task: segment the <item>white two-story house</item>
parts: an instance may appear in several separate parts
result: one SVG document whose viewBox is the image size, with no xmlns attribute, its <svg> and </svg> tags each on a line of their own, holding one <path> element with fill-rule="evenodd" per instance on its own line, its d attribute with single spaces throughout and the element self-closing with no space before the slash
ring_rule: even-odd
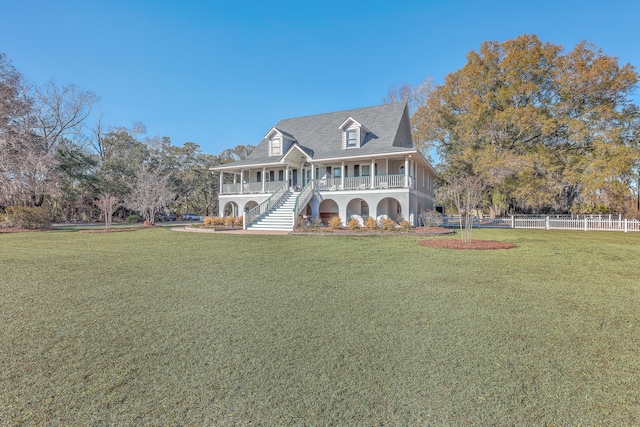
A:
<svg viewBox="0 0 640 427">
<path fill-rule="evenodd" d="M 326 222 L 330 217 L 338 216 L 345 225 L 353 214 L 364 218 L 385 215 L 395 220 L 405 219 L 416 225 L 419 212 L 433 209 L 433 183 L 436 173 L 430 164 L 413 145 L 410 122 L 406 102 L 376 106 L 281 120 L 265 134 L 262 140 L 245 160 L 225 164 L 210 169 L 220 174 L 219 204 L 221 216 L 244 216 L 244 228 L 293 229 L 298 217 L 319 218 Z"/>
</svg>

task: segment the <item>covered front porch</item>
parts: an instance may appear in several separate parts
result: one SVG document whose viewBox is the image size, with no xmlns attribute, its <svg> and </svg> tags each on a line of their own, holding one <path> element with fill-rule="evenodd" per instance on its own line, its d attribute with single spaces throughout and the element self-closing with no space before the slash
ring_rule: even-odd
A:
<svg viewBox="0 0 640 427">
<path fill-rule="evenodd" d="M 416 189 L 417 164 L 410 156 L 347 160 L 328 160 L 318 163 L 311 161 L 306 156 L 300 155 L 296 164 L 290 157 L 286 162 L 267 165 L 250 165 L 245 168 L 238 168 L 231 170 L 218 169 L 220 173 L 220 185 L 219 194 L 223 195 L 242 194 L 270 194 L 277 190 L 285 181 L 290 187 L 301 188 L 313 181 L 316 191 L 365 190 L 405 188 L 410 189 Z"/>
</svg>

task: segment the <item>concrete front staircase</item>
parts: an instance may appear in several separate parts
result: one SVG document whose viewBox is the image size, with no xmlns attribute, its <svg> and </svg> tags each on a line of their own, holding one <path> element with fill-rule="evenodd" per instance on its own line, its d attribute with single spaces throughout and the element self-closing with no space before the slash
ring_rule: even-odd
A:
<svg viewBox="0 0 640 427">
<path fill-rule="evenodd" d="M 293 210 L 296 198 L 300 192 L 292 192 L 284 202 L 267 213 L 261 218 L 248 225 L 246 230 L 275 230 L 292 231 L 294 227 L 293 216 Z"/>
</svg>

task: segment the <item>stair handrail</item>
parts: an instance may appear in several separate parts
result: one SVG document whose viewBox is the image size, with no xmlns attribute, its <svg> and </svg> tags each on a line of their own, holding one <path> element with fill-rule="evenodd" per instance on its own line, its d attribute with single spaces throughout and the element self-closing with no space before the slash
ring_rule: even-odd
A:
<svg viewBox="0 0 640 427">
<path fill-rule="evenodd" d="M 274 206 L 278 205 L 284 197 L 288 194 L 289 190 L 288 181 L 283 181 L 282 183 L 274 192 L 270 197 L 255 207 L 245 212 L 243 223 L 243 229 L 246 230 L 249 225 L 266 213 Z"/>
<path fill-rule="evenodd" d="M 315 180 L 309 180 L 306 185 L 302 188 L 301 192 L 297 195 L 293 209 L 294 228 L 296 222 L 296 218 L 312 197 L 315 189 Z"/>
</svg>

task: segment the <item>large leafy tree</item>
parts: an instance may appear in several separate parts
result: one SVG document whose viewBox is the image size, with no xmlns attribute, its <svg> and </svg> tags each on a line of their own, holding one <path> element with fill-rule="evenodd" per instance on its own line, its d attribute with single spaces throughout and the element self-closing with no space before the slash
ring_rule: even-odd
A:
<svg viewBox="0 0 640 427">
<path fill-rule="evenodd" d="M 566 54 L 561 46 L 542 42 L 534 35 L 523 35 L 505 42 L 484 42 L 478 52 L 472 50 L 467 56 L 467 63 L 459 70 L 446 76 L 444 84 L 435 87 L 413 116 L 416 140 L 426 145 L 421 148 L 437 147 L 444 176 L 462 173 L 480 176 L 490 185 L 489 200 L 508 204 L 512 209 L 538 211 L 542 209 L 569 210 L 576 200 L 604 201 L 617 211 L 623 210 L 639 155 L 637 150 L 639 109 L 630 99 L 639 75 L 631 64 L 619 65 L 617 58 L 608 56 L 591 44 L 582 42 Z"/>
</svg>

